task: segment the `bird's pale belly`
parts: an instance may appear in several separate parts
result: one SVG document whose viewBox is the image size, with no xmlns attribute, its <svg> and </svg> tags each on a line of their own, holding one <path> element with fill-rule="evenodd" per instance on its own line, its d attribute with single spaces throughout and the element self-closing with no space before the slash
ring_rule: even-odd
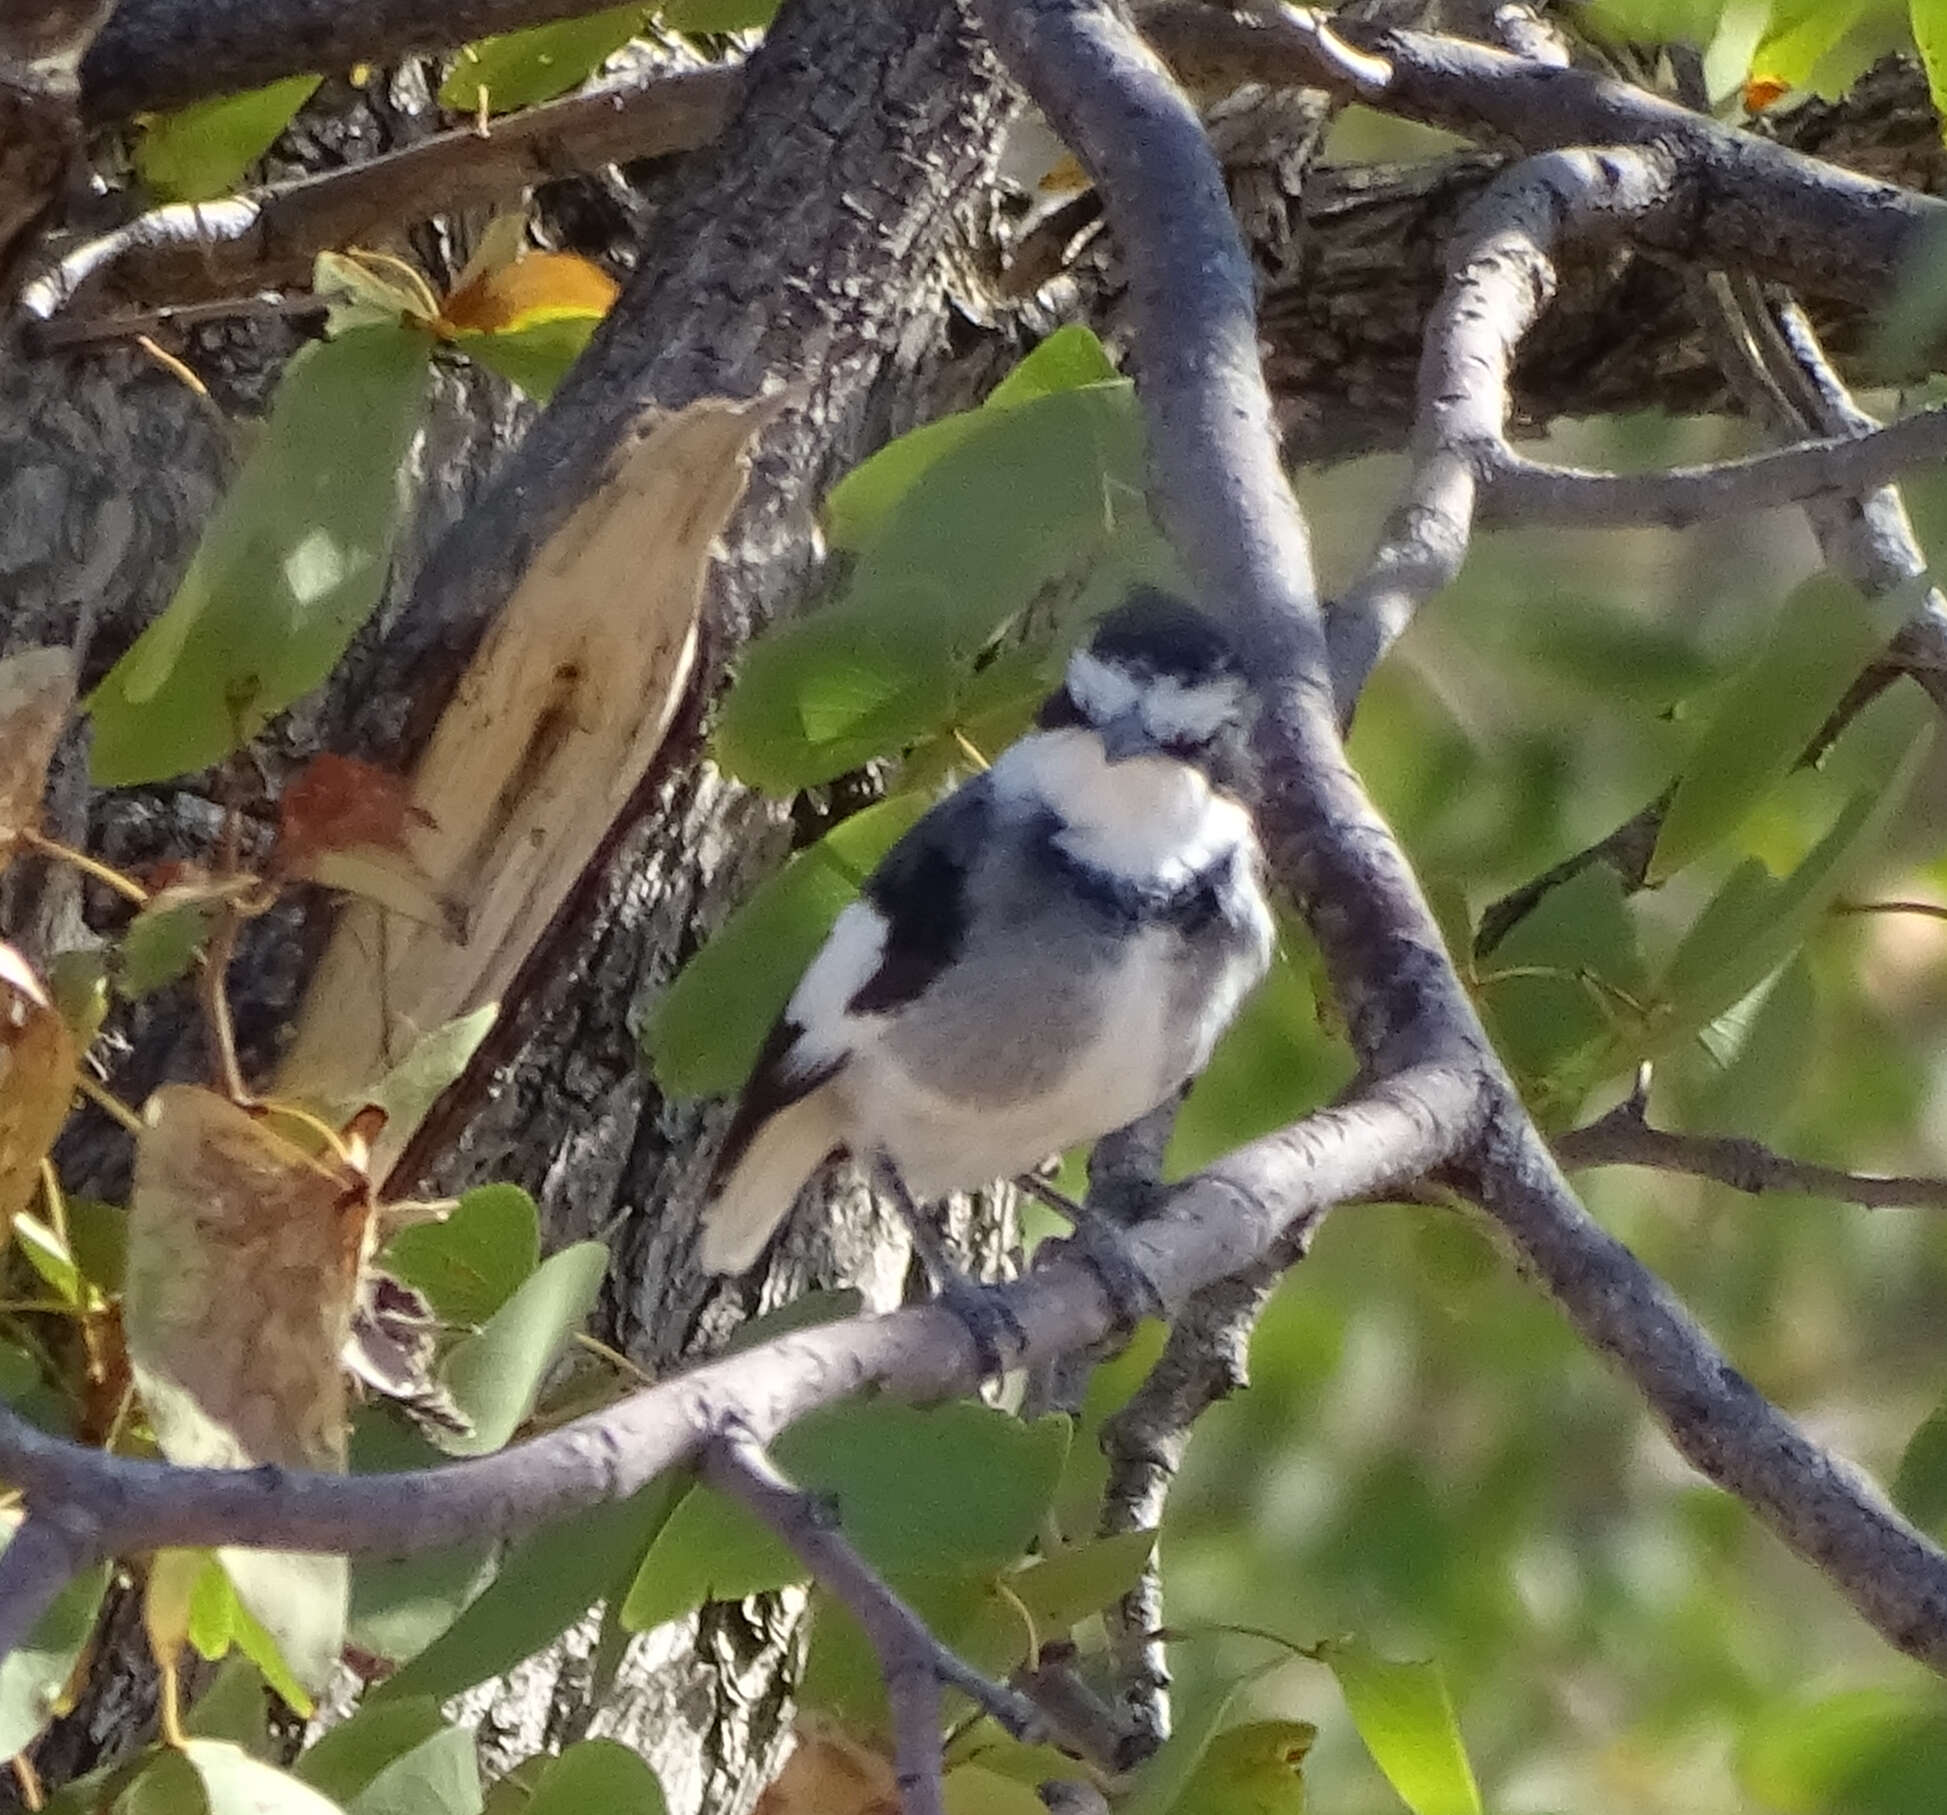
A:
<svg viewBox="0 0 1947 1815">
<path fill-rule="evenodd" d="M 910 1064 L 901 1064 L 896 1042 L 857 1054 L 835 1085 L 846 1098 L 863 1145 L 875 1141 L 895 1162 L 908 1188 L 921 1199 L 980 1185 L 1031 1168 L 1053 1154 L 1111 1131 L 1139 1117 L 1171 1095 L 1206 1055 L 1198 1029 L 1171 1025 L 1173 1004 L 1168 966 L 1150 962 L 1150 952 L 1132 952 L 1118 987 L 1106 993 L 1101 1014 L 1066 1068 L 1049 1077 L 1046 1045 L 1034 1055 L 1041 1063 L 1020 1066 L 1022 1089 L 1015 1095 L 992 1089 L 978 1102 L 932 1087 Z M 965 1038 L 979 1039 L 979 1030 L 969 1026 Z M 1158 933 L 1157 959 L 1167 935 Z"/>
</svg>

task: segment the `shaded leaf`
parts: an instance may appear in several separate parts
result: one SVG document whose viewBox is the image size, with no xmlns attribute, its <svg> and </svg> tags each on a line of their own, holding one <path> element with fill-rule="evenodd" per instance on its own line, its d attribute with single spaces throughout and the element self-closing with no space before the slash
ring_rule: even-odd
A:
<svg viewBox="0 0 1947 1815">
<path fill-rule="evenodd" d="M 666 1805 L 658 1779 L 637 1753 L 612 1739 L 594 1738 L 574 1743 L 546 1764 L 534 1784 L 526 1815 L 665 1815 Z"/>
<path fill-rule="evenodd" d="M 1947 1405 L 1938 1408 L 1915 1430 L 1902 1455 L 1891 1488 L 1892 1498 L 1902 1513 L 1920 1527 L 1938 1536 L 1947 1531 Z"/>
<path fill-rule="evenodd" d="M 1481 1815 L 1481 1800 L 1442 1673 L 1432 1662 L 1397 1662 L 1381 1658 L 1360 1640 L 1327 1641 L 1318 1647 L 1317 1657 L 1333 1671 L 1367 1750 L 1415 1815 Z"/>
<path fill-rule="evenodd" d="M 520 1186 L 494 1183 L 467 1191 L 443 1221 L 409 1227 L 395 1235 L 380 1257 L 383 1267 L 424 1293 L 441 1317 L 457 1325 L 483 1324 L 490 1319 L 537 1268 L 540 1260 L 540 1220 L 534 1201 Z"/>
<path fill-rule="evenodd" d="M 777 12 L 778 0 L 665 0 L 657 9 L 657 17 L 671 30 L 687 33 L 721 33 L 758 29 L 769 25 Z"/>
<path fill-rule="evenodd" d="M 299 74 L 247 92 L 224 95 L 194 103 L 150 121 L 137 140 L 133 152 L 136 171 L 152 194 L 162 202 L 191 202 L 215 198 L 234 190 L 249 167 L 262 158 L 318 86 L 319 76 Z"/>
<path fill-rule="evenodd" d="M 210 524 L 170 605 L 122 657 L 87 702 L 94 721 L 93 774 L 102 786 L 157 780 L 203 767 L 239 748 L 274 715 L 322 682 L 377 601 L 402 513 L 403 465 L 423 412 L 430 339 L 409 327 L 373 327 L 308 346 L 295 355 L 279 384 L 269 421 Z"/>
<path fill-rule="evenodd" d="M 444 1725 L 437 1732 L 384 1765 L 346 1805 L 346 1815 L 478 1815 L 482 1802 L 475 1739 L 469 1731 Z"/>
<path fill-rule="evenodd" d="M 346 1720 L 330 1728 L 303 1751 L 293 1765 L 293 1774 L 341 1805 L 354 1799 L 386 1765 L 422 1744 L 446 1727 L 438 1701 L 428 1696 L 400 1697 L 381 1702 L 366 1701 Z"/>
<path fill-rule="evenodd" d="M 62 1588 L 25 1641 L 0 1660 L 0 1756 L 11 1757 L 22 1751 L 61 1708 L 61 1696 L 94 1630 L 97 1613 L 109 1582 L 110 1569 L 106 1563 L 84 1570 Z"/>
<path fill-rule="evenodd" d="M 813 1415 L 786 1432 L 773 1447 L 779 1466 L 801 1489 L 830 1500 L 849 1540 L 881 1571 L 898 1577 L 926 1571 L 996 1569 L 1021 1556 L 1051 1503 L 1069 1437 L 1065 1420 L 1050 1418 L 1030 1426 L 980 1405 L 948 1405 L 924 1411 L 892 1404 L 854 1404 Z M 739 1508 L 700 1485 L 691 1489 L 652 1543 L 625 1601 L 622 1618 L 632 1630 L 648 1629 L 711 1599 L 733 1599 L 806 1580 L 803 1568 L 783 1545 Z"/>
<path fill-rule="evenodd" d="M 423 1694 L 445 1698 L 509 1669 L 541 1649 L 599 1599 L 619 1597 L 628 1586 L 643 1555 L 683 1490 L 679 1480 L 655 1481 L 624 1502 L 599 1505 L 532 1534 L 510 1549 L 491 1583 L 440 1636 L 375 1693 L 382 1698 Z"/>
<path fill-rule="evenodd" d="M 674 1095 L 724 1095 L 741 1087 L 769 1029 L 838 916 L 881 857 L 932 803 L 925 795 L 903 794 L 853 815 L 766 880 L 686 965 L 644 1028 L 643 1044 L 660 1087 Z"/>
<path fill-rule="evenodd" d="M 601 1242 L 578 1243 L 552 1256 L 524 1281 L 479 1332 L 454 1348 L 443 1371 L 444 1384 L 473 1428 L 469 1435 L 442 1438 L 442 1447 L 457 1455 L 482 1455 L 503 1447 L 530 1413 L 542 1383 L 571 1335 L 579 1329 L 596 1303 L 608 1264 L 608 1251 Z"/>
<path fill-rule="evenodd" d="M 161 889 L 139 910 L 115 947 L 114 972 L 117 987 L 126 998 L 138 1000 L 191 974 L 210 935 L 219 903 L 207 885 L 185 885 Z"/>
</svg>

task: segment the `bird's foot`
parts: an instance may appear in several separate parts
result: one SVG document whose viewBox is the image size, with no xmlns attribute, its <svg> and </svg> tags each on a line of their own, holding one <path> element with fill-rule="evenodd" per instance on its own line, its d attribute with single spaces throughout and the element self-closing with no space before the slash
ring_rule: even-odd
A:
<svg viewBox="0 0 1947 1815">
<path fill-rule="evenodd" d="M 1002 1293 L 995 1286 L 973 1279 L 957 1264 L 931 1220 L 923 1213 L 890 1160 L 881 1155 L 876 1169 L 907 1223 L 913 1243 L 932 1284 L 936 1301 L 956 1316 L 974 1344 L 983 1376 L 997 1376 L 1006 1373 L 1026 1349 L 1026 1332 Z"/>
<path fill-rule="evenodd" d="M 1069 1220 L 1075 1233 L 1066 1241 L 1096 1276 L 1108 1298 L 1118 1331 L 1126 1337 L 1143 1319 L 1164 1317 L 1167 1308 L 1160 1290 L 1138 1256 L 1121 1221 L 1075 1200 L 1033 1173 L 1019 1177 L 1016 1184 Z"/>
</svg>

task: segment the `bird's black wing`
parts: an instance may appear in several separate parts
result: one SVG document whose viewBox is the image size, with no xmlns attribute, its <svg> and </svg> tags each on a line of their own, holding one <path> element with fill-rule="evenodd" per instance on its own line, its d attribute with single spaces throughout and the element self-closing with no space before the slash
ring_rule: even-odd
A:
<svg viewBox="0 0 1947 1815">
<path fill-rule="evenodd" d="M 864 885 L 863 896 L 887 924 L 879 965 L 849 1000 L 848 1010 L 861 1014 L 887 1013 L 916 999 L 963 950 L 968 926 L 968 876 L 981 848 L 992 832 L 995 815 L 994 790 L 986 775 L 974 778 L 927 812 L 891 849 Z"/>
<path fill-rule="evenodd" d="M 864 884 L 862 898 L 886 924 L 878 965 L 844 1004 L 851 1014 L 886 1013 L 916 998 L 960 950 L 966 931 L 966 876 L 993 816 L 992 788 L 984 776 L 970 781 L 927 812 L 892 848 Z M 769 1030 L 713 1168 L 711 1190 L 718 1188 L 739 1163 L 759 1130 L 773 1117 L 826 1082 L 846 1063 L 843 1053 L 807 1065 L 798 1047 L 806 1030 L 786 1009 Z"/>
</svg>

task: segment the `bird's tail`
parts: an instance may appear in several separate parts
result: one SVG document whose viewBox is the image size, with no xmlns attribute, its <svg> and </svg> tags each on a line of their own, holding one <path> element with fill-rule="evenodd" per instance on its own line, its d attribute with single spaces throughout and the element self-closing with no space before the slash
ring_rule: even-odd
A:
<svg viewBox="0 0 1947 1815">
<path fill-rule="evenodd" d="M 746 1272 L 793 1205 L 806 1180 L 842 1142 L 836 1108 L 825 1088 L 818 1088 L 785 1107 L 763 1123 L 730 1170 L 717 1183 L 703 1214 L 698 1260 L 704 1269 L 721 1275 Z"/>
</svg>

